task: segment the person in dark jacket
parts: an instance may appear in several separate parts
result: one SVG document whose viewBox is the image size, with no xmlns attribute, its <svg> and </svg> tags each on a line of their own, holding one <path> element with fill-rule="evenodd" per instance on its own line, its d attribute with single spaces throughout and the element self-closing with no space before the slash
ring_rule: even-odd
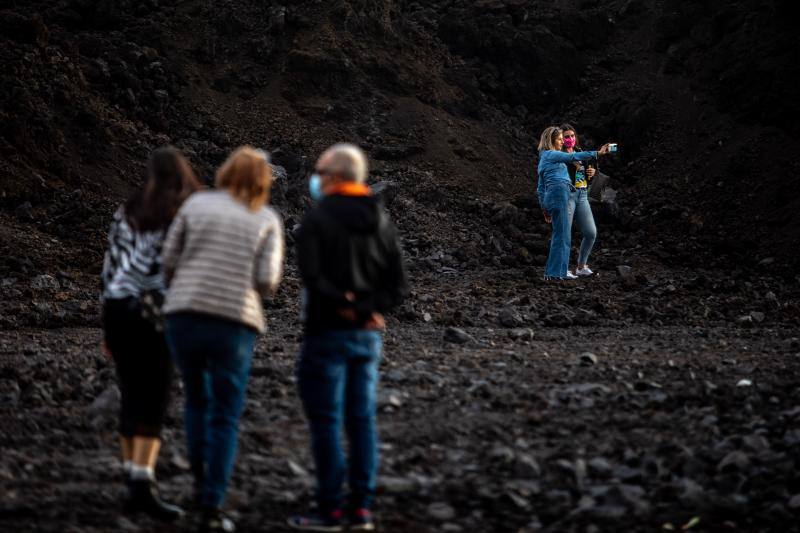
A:
<svg viewBox="0 0 800 533">
<path fill-rule="evenodd" d="M 155 479 L 155 467 L 161 444 L 160 434 L 168 402 L 172 371 L 172 364 L 160 319 L 160 304 L 166 292 L 162 260 L 162 245 L 167 230 L 183 201 L 201 187 L 188 161 L 175 147 L 163 147 L 154 151 L 148 163 L 148 177 L 143 187 L 115 212 L 109 235 L 102 274 L 102 313 L 104 333 L 102 350 L 114 360 L 121 394 L 120 441 L 124 469 L 129 492 L 123 509 L 128 513 L 143 512 L 164 520 L 174 520 L 183 515 L 183 510 L 160 499 Z"/>
<path fill-rule="evenodd" d="M 407 282 L 397 232 L 381 204 L 365 184 L 367 173 L 366 157 L 360 149 L 351 144 L 339 144 L 328 149 L 320 158 L 310 182 L 311 196 L 319 203 L 305 215 L 298 237 L 298 263 L 303 286 L 303 318 L 305 331 L 297 371 L 299 393 L 310 425 L 312 450 L 316 466 L 318 513 L 291 517 L 288 523 L 297 530 L 340 531 L 345 517 L 351 530 L 373 530 L 374 526 L 369 509 L 374 495 L 378 457 L 375 419 L 378 366 L 382 348 L 381 330 L 385 328 L 384 313 L 401 303 L 407 292 Z M 348 437 L 350 456 L 347 463 L 339 443 L 343 423 Z M 346 475 L 349 482 L 349 498 L 345 509 L 342 488 Z"/>
</svg>

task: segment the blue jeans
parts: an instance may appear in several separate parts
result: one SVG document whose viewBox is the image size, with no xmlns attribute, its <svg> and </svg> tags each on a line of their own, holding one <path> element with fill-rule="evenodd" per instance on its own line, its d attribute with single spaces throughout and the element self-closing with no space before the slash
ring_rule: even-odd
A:
<svg viewBox="0 0 800 533">
<path fill-rule="evenodd" d="M 549 253 L 545 269 L 545 276 L 565 279 L 568 267 L 571 243 L 571 221 L 570 210 L 571 186 L 566 182 L 558 182 L 548 186 L 545 193 L 543 206 L 552 218 L 552 235 Z"/>
<path fill-rule="evenodd" d="M 576 189 L 571 195 L 569 209 L 570 227 L 574 218 L 577 223 L 582 235 L 577 264 L 580 266 L 586 265 L 597 235 L 597 231 L 588 197 L 588 188 Z"/>
<path fill-rule="evenodd" d="M 350 505 L 354 508 L 369 508 L 374 495 L 378 462 L 377 435 L 375 420 L 378 368 L 382 347 L 382 339 L 379 331 L 341 330 L 306 337 L 302 345 L 297 369 L 298 387 L 311 430 L 311 441 L 317 475 L 317 501 L 321 512 L 325 513 L 341 508 L 343 502 L 342 487 L 346 472 L 346 464 L 341 445 L 341 430 L 343 420 L 349 444 L 349 471 Z"/>
<path fill-rule="evenodd" d="M 237 444 L 238 422 L 242 412 L 254 345 L 257 334 L 255 330 L 242 324 L 207 315 L 187 313 L 177 313 L 166 316 L 166 335 L 172 354 L 181 372 L 185 391 L 185 419 L 190 463 L 201 493 L 201 504 L 217 508 L 222 504 L 233 467 Z"/>
</svg>

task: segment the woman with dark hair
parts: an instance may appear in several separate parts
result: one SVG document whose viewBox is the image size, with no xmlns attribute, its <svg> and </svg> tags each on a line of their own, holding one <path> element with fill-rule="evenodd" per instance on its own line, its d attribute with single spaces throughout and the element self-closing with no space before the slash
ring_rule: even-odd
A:
<svg viewBox="0 0 800 533">
<path fill-rule="evenodd" d="M 129 491 L 124 507 L 125 512 L 144 512 L 160 519 L 173 520 L 184 514 L 181 509 L 160 499 L 154 473 L 161 442 L 160 433 L 167 404 L 172 371 L 172 364 L 160 321 L 160 304 L 164 299 L 165 287 L 161 263 L 161 247 L 167 229 L 183 201 L 201 186 L 187 161 L 175 147 L 164 147 L 156 150 L 149 159 L 146 183 L 115 214 L 110 229 L 102 276 L 102 314 L 104 330 L 103 351 L 114 359 L 121 394 L 120 437 L 123 466 Z"/>
<path fill-rule="evenodd" d="M 235 525 L 221 510 L 235 459 L 238 423 L 243 408 L 255 340 L 266 328 L 261 297 L 274 291 L 281 278 L 284 252 L 282 223 L 277 212 L 268 206 L 272 176 L 267 153 L 248 147 L 241 147 L 233 152 L 217 172 L 215 190 L 198 193 L 182 206 L 167 236 L 164 247 L 164 263 L 169 289 L 164 309 L 168 343 L 182 375 L 186 399 L 185 418 L 189 458 L 196 485 L 196 497 L 202 507 L 201 531 L 234 531 Z"/>
<path fill-rule="evenodd" d="M 566 165 L 579 161 L 585 161 L 608 153 L 608 144 L 604 145 L 597 151 L 565 153 L 561 151 L 563 146 L 563 136 L 560 128 L 552 126 L 545 129 L 541 135 L 538 147 L 539 153 L 537 195 L 546 221 L 553 224 L 553 232 L 549 253 L 545 269 L 545 279 L 572 279 L 576 277 L 568 272 L 571 238 L 571 222 L 569 218 L 569 206 L 571 193 L 574 189 Z"/>
<path fill-rule="evenodd" d="M 594 273 L 588 266 L 588 259 L 597 235 L 597 231 L 589 200 L 589 184 L 596 172 L 596 164 L 592 165 L 590 161 L 576 161 L 566 166 L 575 190 L 571 192 L 569 207 L 569 224 L 571 228 L 573 220 L 577 222 L 582 236 L 575 273 L 578 276 L 590 276 Z M 565 123 L 560 126 L 563 137 L 563 144 L 562 151 L 566 153 L 581 152 L 575 128 L 569 124 Z"/>
</svg>

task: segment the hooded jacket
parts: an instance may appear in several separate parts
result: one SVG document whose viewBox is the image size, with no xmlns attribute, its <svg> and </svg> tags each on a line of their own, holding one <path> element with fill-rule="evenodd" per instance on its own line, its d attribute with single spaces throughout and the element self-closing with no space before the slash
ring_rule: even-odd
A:
<svg viewBox="0 0 800 533">
<path fill-rule="evenodd" d="M 373 312 L 383 313 L 400 304 L 408 292 L 406 276 L 396 229 L 378 200 L 372 196 L 353 196 L 334 194 L 323 198 L 316 207 L 307 212 L 298 234 L 298 264 L 304 288 L 303 317 L 306 334 L 312 335 L 334 330 L 363 329 Z M 341 316 L 338 311 L 349 308 L 356 312 L 357 320 L 353 322 Z M 351 302 L 346 297 L 347 291 L 355 294 L 355 301 Z"/>
</svg>

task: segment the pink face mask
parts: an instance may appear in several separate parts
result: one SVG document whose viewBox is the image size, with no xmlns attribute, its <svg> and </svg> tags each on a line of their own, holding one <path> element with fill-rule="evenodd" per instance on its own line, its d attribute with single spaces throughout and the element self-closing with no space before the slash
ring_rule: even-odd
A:
<svg viewBox="0 0 800 533">
<path fill-rule="evenodd" d="M 572 148 L 574 147 L 576 143 L 576 139 L 573 137 L 568 137 L 563 139 L 563 146 L 567 148 Z"/>
</svg>

